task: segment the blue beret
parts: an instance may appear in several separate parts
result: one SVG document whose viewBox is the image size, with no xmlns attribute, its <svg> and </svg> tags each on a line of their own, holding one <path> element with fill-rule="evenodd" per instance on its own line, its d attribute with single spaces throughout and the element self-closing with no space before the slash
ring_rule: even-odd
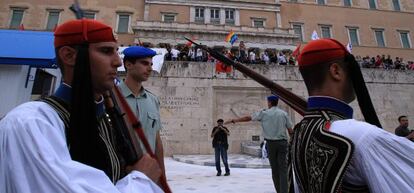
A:
<svg viewBox="0 0 414 193">
<path fill-rule="evenodd" d="M 123 51 L 124 57 L 133 58 L 143 58 L 152 57 L 156 55 L 156 52 L 151 49 L 139 46 L 132 46 L 127 48 Z"/>
<path fill-rule="evenodd" d="M 275 95 L 271 95 L 267 97 L 267 100 L 270 101 L 276 101 L 280 98 L 279 97 Z"/>
</svg>

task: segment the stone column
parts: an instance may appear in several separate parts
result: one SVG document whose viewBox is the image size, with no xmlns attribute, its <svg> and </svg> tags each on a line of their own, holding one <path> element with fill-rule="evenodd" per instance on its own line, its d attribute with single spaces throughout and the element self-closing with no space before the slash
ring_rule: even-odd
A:
<svg viewBox="0 0 414 193">
<path fill-rule="evenodd" d="M 235 21 L 235 26 L 240 26 L 240 10 L 238 9 L 235 10 L 235 14 L 234 16 L 235 18 L 234 17 Z"/>
<path fill-rule="evenodd" d="M 276 24 L 277 28 L 282 28 L 281 16 L 280 11 L 277 11 L 276 14 Z"/>
<path fill-rule="evenodd" d="M 210 22 L 211 14 L 209 6 L 208 8 L 207 6 L 204 10 L 204 22 L 205 24 L 209 24 Z"/>
<path fill-rule="evenodd" d="M 220 11 L 220 24 L 225 24 L 225 9 L 221 8 Z"/>
<path fill-rule="evenodd" d="M 190 23 L 194 23 L 195 21 L 195 7 L 191 6 L 190 9 Z"/>
<path fill-rule="evenodd" d="M 145 3 L 144 10 L 144 21 L 148 21 L 149 19 L 149 4 Z"/>
</svg>

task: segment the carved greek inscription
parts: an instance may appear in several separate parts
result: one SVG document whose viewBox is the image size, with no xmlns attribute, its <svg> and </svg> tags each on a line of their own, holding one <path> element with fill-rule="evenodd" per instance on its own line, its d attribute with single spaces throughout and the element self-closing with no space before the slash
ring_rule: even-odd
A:
<svg viewBox="0 0 414 193">
<path fill-rule="evenodd" d="M 199 101 L 199 97 L 193 96 L 162 96 L 164 97 L 160 97 L 161 108 L 170 109 L 181 110 L 185 107 L 199 107 L 200 105 Z"/>
<path fill-rule="evenodd" d="M 171 130 L 169 128 L 169 122 L 167 121 L 161 121 L 163 128 L 160 132 L 160 135 L 163 140 L 169 139 L 168 138 L 173 136 L 173 134 Z"/>
</svg>

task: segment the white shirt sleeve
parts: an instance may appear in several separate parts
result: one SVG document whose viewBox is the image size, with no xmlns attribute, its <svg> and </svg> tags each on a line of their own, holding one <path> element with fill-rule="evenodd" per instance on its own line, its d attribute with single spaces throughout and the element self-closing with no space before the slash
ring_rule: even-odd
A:
<svg viewBox="0 0 414 193">
<path fill-rule="evenodd" d="M 284 116 L 286 120 L 286 126 L 285 124 L 286 128 L 291 128 L 294 129 L 292 128 L 293 126 L 292 122 L 289 116 L 286 112 L 284 112 Z"/>
<path fill-rule="evenodd" d="M 263 111 L 265 110 L 260 111 L 256 112 L 251 115 L 252 121 L 261 121 L 261 120 L 263 117 Z"/>
<path fill-rule="evenodd" d="M 403 137 L 400 137 L 384 130 L 363 122 L 352 120 L 346 120 L 344 121 L 337 121 L 332 124 L 331 131 L 342 135 L 352 140 L 355 145 L 355 150 L 351 164 L 346 172 L 344 180 L 356 185 L 360 185 L 364 184 L 368 185 L 371 192 L 376 193 L 390 192 L 395 193 L 405 193 L 414 191 L 414 143 Z"/>
<path fill-rule="evenodd" d="M 54 110 L 47 105 L 41 102 L 32 102 L 21 105 L 8 114 L 0 123 L 0 192 L 15 193 L 48 192 L 84 193 L 88 192 L 103 193 L 110 193 L 129 192 L 134 189 L 133 193 L 162 192 L 156 185 L 143 174 L 139 172 L 133 172 L 121 179 L 116 186 L 111 181 L 103 171 L 94 168 L 71 159 L 66 143 L 64 132 L 64 125 Z"/>
</svg>

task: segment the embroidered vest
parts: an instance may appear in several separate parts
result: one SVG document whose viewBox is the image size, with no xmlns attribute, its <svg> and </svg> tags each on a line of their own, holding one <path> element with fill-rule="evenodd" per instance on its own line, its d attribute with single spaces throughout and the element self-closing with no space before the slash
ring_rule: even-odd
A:
<svg viewBox="0 0 414 193">
<path fill-rule="evenodd" d="M 116 147 L 116 137 L 109 117 L 105 112 L 104 116 L 98 117 L 98 126 L 101 143 L 105 145 L 108 160 L 110 168 L 100 168 L 93 166 L 91 166 L 104 171 L 105 173 L 114 183 L 126 175 L 125 168 L 125 163 L 124 159 L 120 156 Z M 46 98 L 40 99 L 40 101 L 44 102 L 51 106 L 57 113 L 63 122 L 65 126 L 65 132 L 66 134 L 69 128 L 70 119 L 69 106 L 66 102 L 59 98 L 55 96 L 51 96 Z M 70 145 L 68 142 L 68 149 L 70 149 Z"/>
<path fill-rule="evenodd" d="M 292 155 L 293 160 L 292 164 L 295 172 L 295 178 L 301 193 L 326 193 L 369 192 L 367 186 L 362 187 L 349 184 L 342 181 L 347 168 L 351 161 L 354 149 L 354 145 L 351 140 L 347 138 L 329 131 L 330 121 L 345 119 L 342 115 L 332 111 L 326 110 L 316 111 L 308 111 L 301 122 L 296 125 L 294 137 L 292 145 Z"/>
</svg>

